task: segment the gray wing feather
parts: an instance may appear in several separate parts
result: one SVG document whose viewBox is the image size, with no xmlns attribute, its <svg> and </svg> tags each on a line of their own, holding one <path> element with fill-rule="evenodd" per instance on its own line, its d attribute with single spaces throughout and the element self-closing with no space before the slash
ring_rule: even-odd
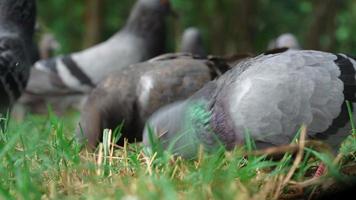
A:
<svg viewBox="0 0 356 200">
<path fill-rule="evenodd" d="M 339 78 L 340 72 L 334 61 L 337 57 L 332 54 L 314 51 L 294 51 L 290 50 L 280 54 L 276 54 L 258 57 L 250 61 L 250 67 L 238 76 L 230 89 L 232 95 L 229 99 L 230 109 L 230 113 L 234 121 L 236 128 L 240 130 L 248 130 L 251 135 L 258 140 L 275 144 L 286 143 L 285 139 L 292 139 L 301 124 L 306 124 L 311 132 L 321 132 L 326 130 L 331 124 L 333 119 L 337 117 L 340 112 L 342 104 L 344 100 L 343 92 L 343 84 Z"/>
</svg>

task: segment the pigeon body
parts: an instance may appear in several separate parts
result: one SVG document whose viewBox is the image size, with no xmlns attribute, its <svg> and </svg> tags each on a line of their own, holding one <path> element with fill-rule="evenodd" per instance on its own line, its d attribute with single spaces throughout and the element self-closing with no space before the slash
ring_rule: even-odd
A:
<svg viewBox="0 0 356 200">
<path fill-rule="evenodd" d="M 170 105 L 159 110 L 151 116 L 148 122 L 167 149 L 170 143 L 175 142 L 173 152 L 184 157 L 194 157 L 201 143 L 209 151 L 222 144 L 229 150 L 244 143 L 244 137 L 246 133 L 254 139 L 258 147 L 262 148 L 290 143 L 302 124 L 308 125 L 308 136 L 312 138 L 323 139 L 333 147 L 340 145 L 340 141 L 350 133 L 351 127 L 347 127 L 349 120 L 345 100 L 355 103 L 355 73 L 356 61 L 352 58 L 342 54 L 334 54 L 316 51 L 301 51 L 289 50 L 284 52 L 259 56 L 243 61 L 215 81 L 209 82 L 200 90 L 187 100 Z M 146 145 L 150 143 L 147 130 L 145 130 L 143 140 Z"/>
<path fill-rule="evenodd" d="M 165 105 L 181 99 L 185 99 L 202 87 L 205 83 L 211 80 L 228 67 L 226 66 L 218 66 L 212 61 L 205 59 L 194 58 L 187 54 L 166 54 L 150 60 L 150 61 L 132 65 L 118 73 L 113 74 L 109 76 L 98 85 L 90 94 L 82 110 L 82 116 L 80 122 L 81 131 L 79 128 L 78 136 L 81 141 L 88 140 L 89 147 L 95 147 L 102 138 L 103 129 L 108 128 L 113 130 L 124 122 L 123 134 L 122 138 L 128 138 L 129 142 L 140 141 L 142 138 L 142 133 L 145 122 L 150 115 L 159 108 Z M 123 144 L 123 139 L 121 139 L 118 144 Z"/>
<path fill-rule="evenodd" d="M 205 51 L 203 43 L 201 34 L 199 30 L 200 29 L 198 29 L 194 27 L 190 27 L 186 29 L 183 34 L 182 39 L 180 50 L 181 52 L 190 53 L 194 55 L 198 55 L 203 57 L 206 56 L 206 51 Z"/>
<path fill-rule="evenodd" d="M 32 39 L 34 32 L 36 13 L 36 6 L 34 0 L 2 0 L 0 3 L 0 97 L 0 117 L 10 109 L 25 88 L 28 79 L 31 63 L 31 52 L 33 45 Z"/>
</svg>

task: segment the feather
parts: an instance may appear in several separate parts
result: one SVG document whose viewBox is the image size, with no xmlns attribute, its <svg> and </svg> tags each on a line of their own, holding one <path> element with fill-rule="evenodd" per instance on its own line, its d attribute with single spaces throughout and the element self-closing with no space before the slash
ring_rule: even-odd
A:
<svg viewBox="0 0 356 200">
<path fill-rule="evenodd" d="M 30 68 L 33 43 L 32 39 L 34 31 L 34 27 L 36 15 L 36 6 L 34 0 L 4 0 L 0 2 L 0 97 L 0 116 L 9 110 L 23 91 L 27 83 Z"/>
<path fill-rule="evenodd" d="M 344 103 L 345 100 L 353 101 L 356 92 L 354 88 L 355 70 L 355 60 L 342 54 L 335 55 L 330 53 L 315 51 L 301 51 L 289 50 L 278 53 L 266 54 L 242 61 L 215 81 L 208 83 L 191 97 L 181 103 L 183 111 L 179 111 L 173 106 L 169 108 L 177 113 L 185 113 L 195 101 L 206 102 L 206 112 L 211 114 L 209 128 L 201 129 L 197 123 L 193 131 L 187 131 L 198 138 L 198 144 L 202 144 L 209 151 L 221 142 L 227 149 L 231 149 L 238 145 L 243 144 L 246 132 L 262 147 L 287 144 L 292 140 L 302 124 L 306 124 L 308 128 L 308 136 L 314 138 L 323 135 L 326 142 L 335 147 L 339 146 L 342 139 L 346 137 L 351 127 L 344 122 L 347 121 Z M 180 137 L 182 133 L 188 133 L 185 129 L 186 115 L 168 116 L 168 109 L 162 109 L 153 114 L 148 123 L 156 130 L 167 132 L 162 142 L 167 143 Z M 164 118 L 169 118 L 178 123 L 184 123 L 180 127 L 163 124 Z M 176 152 L 179 155 L 194 155 L 183 148 Z M 219 141 L 211 139 L 210 129 L 212 129 Z M 343 133 L 333 135 L 330 130 Z M 143 138 L 148 137 L 146 131 Z"/>
<path fill-rule="evenodd" d="M 129 142 L 139 141 L 142 140 L 142 134 L 147 118 L 154 112 L 161 107 L 175 101 L 187 98 L 202 87 L 207 82 L 215 78 L 218 74 L 211 70 L 215 63 L 209 60 L 192 57 L 187 54 L 169 54 L 157 57 L 146 62 L 132 65 L 119 73 L 112 74 L 102 81 L 90 94 L 82 110 L 82 114 L 80 122 L 83 132 L 78 131 L 78 137 L 80 141 L 88 140 L 88 145 L 93 148 L 100 140 L 103 129 L 108 128 L 113 130 L 123 122 L 124 126 L 122 133 L 123 135 L 118 144 L 123 144 L 123 139 L 127 138 Z"/>
</svg>

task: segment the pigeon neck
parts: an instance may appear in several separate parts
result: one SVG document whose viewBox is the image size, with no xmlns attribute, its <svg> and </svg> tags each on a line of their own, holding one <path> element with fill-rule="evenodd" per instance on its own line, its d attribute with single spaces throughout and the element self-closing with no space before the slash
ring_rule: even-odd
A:
<svg viewBox="0 0 356 200">
<path fill-rule="evenodd" d="M 210 125 L 212 132 L 216 134 L 217 138 L 219 139 L 222 144 L 224 144 L 225 148 L 231 150 L 237 145 L 243 143 L 243 138 L 239 137 L 239 135 L 236 131 L 231 117 L 228 111 L 228 104 L 227 106 L 224 98 L 228 96 L 220 93 L 225 91 L 220 87 L 221 83 L 217 83 L 216 81 L 212 81 L 206 85 L 194 95 L 190 98 L 195 99 L 205 99 L 206 102 L 208 102 L 207 109 L 211 111 Z M 222 98 L 216 98 L 219 96 L 226 96 Z"/>
<path fill-rule="evenodd" d="M 220 91 L 215 81 L 213 81 L 208 83 L 200 90 L 192 96 L 189 100 L 191 102 L 204 102 L 205 112 L 210 113 L 209 119 L 209 123 L 208 127 L 203 128 L 195 127 L 196 129 L 200 136 L 199 138 L 204 145 L 209 149 L 218 144 L 217 140 L 221 142 L 227 149 L 231 149 L 235 147 L 236 143 L 239 141 L 236 137 L 235 131 L 231 122 L 231 119 L 228 115 L 228 111 L 227 113 L 223 103 L 215 100 Z"/>
<path fill-rule="evenodd" d="M 159 49 L 165 49 L 165 31 L 166 33 L 165 18 L 166 14 L 158 9 L 147 8 L 139 4 L 136 5 L 131 14 L 125 27 L 124 26 L 124 31 L 137 36 L 145 39 L 148 44 L 148 48 Z M 156 55 L 164 52 L 156 52 L 155 56 Z"/>
<path fill-rule="evenodd" d="M 225 145 L 226 149 L 230 150 L 234 148 L 235 146 L 243 143 L 243 138 L 237 133 L 232 120 L 231 116 L 229 116 L 229 113 L 226 106 L 221 102 L 215 102 L 212 112 L 213 114 L 211 120 L 211 126 L 213 130 L 217 135 L 221 142 Z"/>
</svg>

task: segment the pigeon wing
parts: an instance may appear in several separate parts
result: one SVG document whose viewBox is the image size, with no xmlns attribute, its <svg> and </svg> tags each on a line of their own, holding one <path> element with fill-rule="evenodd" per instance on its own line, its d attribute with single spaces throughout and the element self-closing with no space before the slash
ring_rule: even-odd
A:
<svg viewBox="0 0 356 200">
<path fill-rule="evenodd" d="M 258 141 L 274 144 L 276 145 L 288 143 L 294 136 L 297 131 L 302 124 L 306 124 L 312 134 L 325 131 L 339 114 L 341 110 L 341 106 L 344 101 L 343 88 L 343 82 L 339 79 L 340 73 L 339 67 L 335 64 L 336 56 L 332 54 L 314 51 L 290 51 L 278 54 L 264 55 L 253 59 L 248 62 L 249 67 L 233 80 L 231 84 L 217 97 L 227 101 L 229 112 L 234 123 L 236 130 L 241 130 L 246 131 L 250 134 Z M 223 98 L 225 94 L 229 94 L 229 98 Z"/>
</svg>

